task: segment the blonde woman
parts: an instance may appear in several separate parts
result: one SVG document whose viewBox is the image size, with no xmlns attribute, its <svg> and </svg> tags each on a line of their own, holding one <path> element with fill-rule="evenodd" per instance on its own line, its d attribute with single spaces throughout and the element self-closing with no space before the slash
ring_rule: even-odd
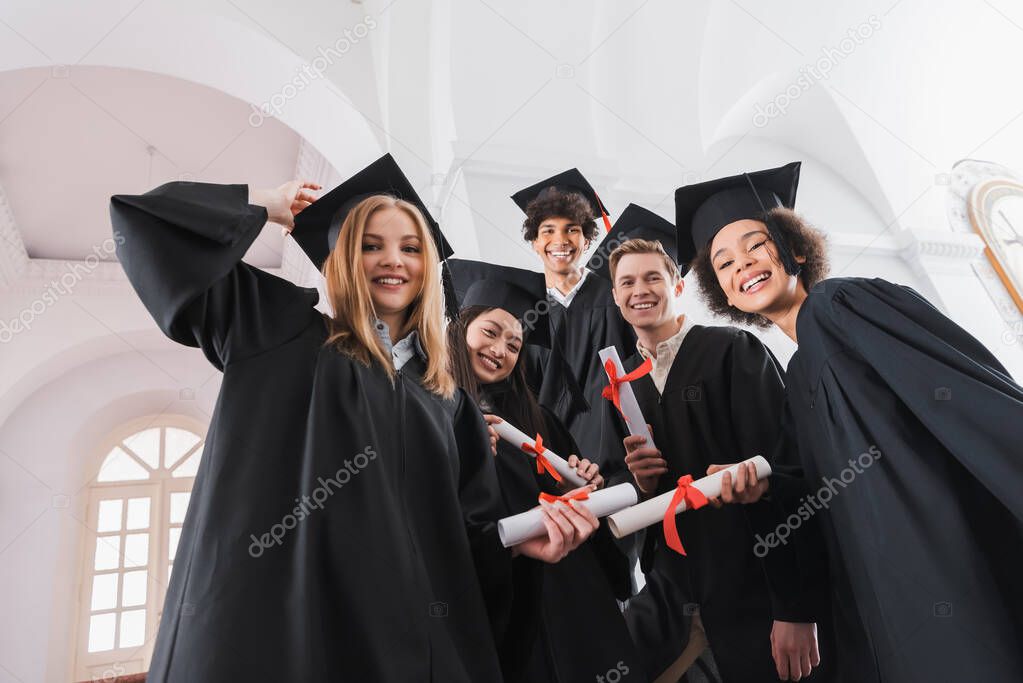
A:
<svg viewBox="0 0 1023 683">
<path fill-rule="evenodd" d="M 293 181 L 273 190 L 251 192 L 245 187 L 172 182 L 141 196 L 114 196 L 111 207 L 119 258 L 134 288 L 163 331 L 176 342 L 199 347 L 224 376 L 181 538 L 148 678 L 152 681 L 292 680 L 457 681 L 501 680 L 496 646 L 510 598 L 510 559 L 516 553 L 555 562 L 593 533 L 597 521 L 573 509 L 550 509 L 545 520 L 549 535 L 508 551 L 499 545 L 493 523 L 503 514 L 485 424 L 447 373 L 438 260 L 447 243 L 393 159 L 386 155 L 318 201 L 314 183 Z M 333 318 L 314 311 L 317 294 L 240 262 L 268 219 L 290 229 L 299 215 L 295 238 L 322 270 Z"/>
</svg>

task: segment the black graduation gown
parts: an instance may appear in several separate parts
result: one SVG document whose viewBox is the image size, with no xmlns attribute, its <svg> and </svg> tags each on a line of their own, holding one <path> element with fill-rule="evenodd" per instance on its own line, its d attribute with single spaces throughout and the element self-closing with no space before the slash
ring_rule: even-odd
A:
<svg viewBox="0 0 1023 683">
<path fill-rule="evenodd" d="M 616 599 L 626 599 L 631 591 L 630 568 L 626 557 L 618 548 L 606 525 L 602 523 L 597 532 L 586 542 L 556 564 L 548 564 L 524 557 L 516 558 L 516 575 L 534 571 L 531 579 L 541 584 L 539 603 L 525 598 L 525 606 L 516 603 L 509 631 L 522 635 L 518 656 L 522 661 L 505 666 L 506 681 L 528 683 L 591 683 L 612 670 L 631 681 L 647 681 Z M 554 479 L 547 473 L 538 476 L 533 458 L 507 442 L 500 440 L 496 459 L 501 491 L 507 508 L 514 514 L 536 507 L 539 492 L 561 495 Z M 565 458 L 578 451 L 570 433 L 552 412 L 541 406 L 545 428 L 541 434 L 547 447 Z M 501 407 L 516 399 L 505 383 L 485 386 L 482 402 L 498 416 L 508 413 Z"/>
<path fill-rule="evenodd" d="M 628 605 L 626 613 L 634 638 L 652 673 L 659 673 L 678 657 L 688 641 L 691 613 L 699 612 L 722 680 L 739 682 L 777 680 L 777 675 L 771 654 L 770 635 L 773 621 L 822 622 L 828 601 L 819 586 L 795 580 L 804 576 L 796 550 L 803 551 L 804 535 L 760 560 L 755 554 L 754 529 L 772 528 L 785 518 L 772 505 L 758 503 L 750 506 L 732 505 L 686 512 L 677 517 L 677 529 L 688 555 L 683 557 L 665 545 L 662 524 L 648 528 L 643 556 L 647 585 Z M 657 494 L 673 489 L 680 475 L 704 476 L 708 465 L 731 463 L 760 454 L 769 459 L 779 433 L 784 395 L 783 371 L 769 350 L 753 334 L 731 327 L 694 326 L 687 332 L 666 379 L 663 394 L 659 394 L 649 374 L 631 383 L 643 414 L 652 427 L 654 440 L 668 464 L 669 471 L 659 479 Z M 624 362 L 626 371 L 638 367 L 643 359 L 637 352 Z M 816 670 L 810 680 L 827 680 L 831 673 Z M 612 406 L 607 419 L 620 419 Z M 817 557 L 823 557 L 822 545 L 817 543 Z M 818 637 L 829 640 L 827 632 Z"/>
<path fill-rule="evenodd" d="M 827 507 L 819 513 L 831 553 L 837 635 L 841 644 L 862 667 L 856 680 L 913 681 L 964 680 L 1023 681 L 1023 486 L 1023 390 L 987 349 L 913 290 L 878 279 L 834 278 L 814 286 L 796 318 L 799 347 L 789 364 L 786 438 L 782 448 L 798 453 L 805 468 L 806 481 L 772 476 L 773 498 L 830 492 L 816 499 Z"/>
<path fill-rule="evenodd" d="M 610 281 L 590 271 L 567 309 L 549 297 L 551 331 L 560 350 L 551 351 L 535 346 L 527 347 L 529 362 L 528 374 L 541 404 L 550 408 L 568 428 L 580 449 L 580 456 L 598 463 L 605 478 L 611 483 L 619 483 L 629 478 L 624 462 L 625 451 L 621 441 L 627 434 L 618 423 L 603 420 L 601 392 L 607 384 L 607 377 L 599 358 L 598 350 L 614 345 L 623 359 L 635 351 L 636 338 L 631 326 L 623 319 L 612 297 Z M 582 391 L 589 410 L 575 401 L 562 372 L 567 372 Z"/>
<path fill-rule="evenodd" d="M 447 403 L 422 388 L 414 372 L 400 372 L 393 385 L 379 365 L 365 366 L 325 345 L 326 331 L 315 294 L 239 261 L 266 221 L 265 209 L 247 204 L 247 187 L 172 183 L 140 196 L 114 196 L 111 211 L 119 258 L 132 284 L 164 333 L 179 343 L 199 347 L 224 376 L 182 532 L 149 673 L 149 681 L 486 681 L 501 679 L 490 621 L 506 619 L 511 554 L 500 546 L 494 522 L 504 514 L 482 416 L 462 393 Z"/>
</svg>

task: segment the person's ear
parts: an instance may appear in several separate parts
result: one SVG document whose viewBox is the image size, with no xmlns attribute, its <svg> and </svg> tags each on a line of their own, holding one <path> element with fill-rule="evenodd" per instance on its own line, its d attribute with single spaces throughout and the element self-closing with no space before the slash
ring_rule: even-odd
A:
<svg viewBox="0 0 1023 683">
<path fill-rule="evenodd" d="M 795 256 L 795 261 L 800 264 L 805 264 L 807 260 L 805 256 L 797 256 L 799 255 Z"/>
</svg>

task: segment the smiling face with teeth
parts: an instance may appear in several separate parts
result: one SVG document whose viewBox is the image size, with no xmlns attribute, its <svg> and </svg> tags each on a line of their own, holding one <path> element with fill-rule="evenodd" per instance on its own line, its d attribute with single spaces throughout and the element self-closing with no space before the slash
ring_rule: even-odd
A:
<svg viewBox="0 0 1023 683">
<path fill-rule="evenodd" d="M 374 212 L 367 222 L 362 240 L 361 255 L 363 269 L 376 315 L 395 332 L 401 328 L 404 323 L 408 309 L 422 291 L 424 266 L 421 237 L 414 221 L 402 210 L 392 207 L 385 207 Z"/>
<path fill-rule="evenodd" d="M 490 384 L 501 381 L 509 377 L 516 365 L 523 346 L 523 329 L 520 321 L 502 308 L 494 308 L 481 313 L 466 326 L 466 340 L 472 368 L 480 384 Z"/>
<path fill-rule="evenodd" d="M 618 259 L 614 269 L 613 297 L 623 317 L 637 332 L 644 331 L 657 338 L 677 326 L 674 301 L 682 292 L 683 282 L 676 274 L 668 271 L 663 253 L 625 253 Z"/>
<path fill-rule="evenodd" d="M 559 217 L 550 217 L 542 221 L 537 230 L 537 237 L 532 242 L 533 249 L 540 256 L 547 274 L 568 275 L 578 271 L 580 261 L 589 245 L 582 227 L 571 219 Z"/>
<path fill-rule="evenodd" d="M 710 249 L 711 260 L 718 282 L 730 305 L 744 312 L 757 314 L 772 318 L 772 312 L 788 308 L 793 301 L 805 298 L 805 290 L 799 276 L 787 274 L 781 262 L 775 244 L 768 234 L 767 226 L 761 221 L 744 219 L 725 226 L 713 238 Z M 802 263 L 806 260 L 798 256 L 795 261 Z"/>
</svg>

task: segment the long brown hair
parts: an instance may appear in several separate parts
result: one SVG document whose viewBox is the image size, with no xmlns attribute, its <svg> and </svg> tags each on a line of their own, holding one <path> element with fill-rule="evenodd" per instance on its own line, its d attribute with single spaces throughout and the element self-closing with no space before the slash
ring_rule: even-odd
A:
<svg viewBox="0 0 1023 683">
<path fill-rule="evenodd" d="M 450 357 L 450 369 L 456 383 L 479 405 L 484 393 L 484 385 L 481 385 L 471 365 L 470 351 L 466 339 L 468 327 L 477 318 L 494 308 L 485 306 L 470 306 L 461 310 L 456 320 L 448 325 L 448 345 Z M 542 411 L 526 379 L 524 359 L 526 347 L 523 347 L 515 366 L 507 379 L 510 400 L 502 401 L 500 406 L 494 406 L 501 411 L 500 417 L 507 419 L 511 424 L 528 434 L 547 433 Z"/>
<path fill-rule="evenodd" d="M 339 350 L 366 365 L 377 361 L 393 381 L 395 373 L 391 356 L 382 348 L 372 325 L 372 319 L 376 317 L 362 260 L 362 245 L 365 229 L 371 217 L 376 211 L 387 208 L 396 208 L 404 212 L 414 223 L 422 248 L 424 270 L 422 287 L 408 308 L 405 325 L 396 336 L 400 338 L 415 330 L 427 358 L 427 367 L 423 377 L 423 385 L 432 392 L 445 397 L 452 397 L 456 385 L 447 368 L 447 352 L 444 328 L 444 297 L 441 282 L 438 251 L 421 212 L 411 203 L 386 195 L 374 195 L 363 200 L 347 215 L 340 231 L 337 244 L 324 262 L 322 273 L 326 281 L 326 296 L 335 316 L 328 320 L 328 338 L 326 343 L 335 345 Z"/>
</svg>

